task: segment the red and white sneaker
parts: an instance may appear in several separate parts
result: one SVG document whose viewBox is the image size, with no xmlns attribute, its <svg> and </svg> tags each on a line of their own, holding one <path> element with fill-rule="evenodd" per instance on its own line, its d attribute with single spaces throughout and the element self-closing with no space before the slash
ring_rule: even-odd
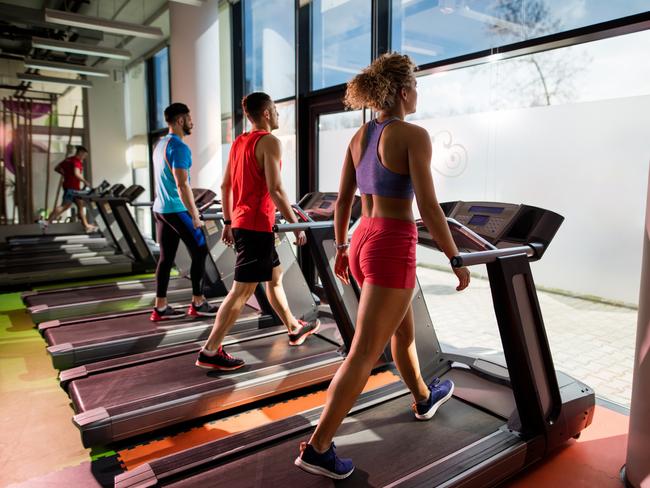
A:
<svg viewBox="0 0 650 488">
<path fill-rule="evenodd" d="M 187 315 L 191 317 L 213 317 L 217 315 L 218 310 L 218 306 L 211 304 L 204 300 L 200 305 L 196 305 L 192 302 L 188 309 Z"/>
<path fill-rule="evenodd" d="M 166 308 L 161 310 L 154 308 L 150 317 L 150 320 L 154 322 L 169 320 L 177 319 L 185 317 L 185 313 L 179 310 L 177 310 L 167 305 Z"/>
<path fill-rule="evenodd" d="M 214 355 L 207 355 L 202 348 L 195 363 L 197 366 L 206 369 L 226 371 L 230 371 L 238 369 L 244 366 L 245 363 L 242 359 L 236 358 L 225 352 L 224 347 L 219 347 L 219 348 Z"/>
</svg>

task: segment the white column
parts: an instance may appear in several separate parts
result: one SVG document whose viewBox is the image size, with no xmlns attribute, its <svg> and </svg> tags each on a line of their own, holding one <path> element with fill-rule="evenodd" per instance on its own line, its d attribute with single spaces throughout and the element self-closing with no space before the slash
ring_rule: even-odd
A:
<svg viewBox="0 0 650 488">
<path fill-rule="evenodd" d="M 632 394 L 631 402 L 627 457 L 626 458 L 625 475 L 628 483 L 635 488 L 650 488 L 650 177 L 649 179 L 646 212 L 639 306 Z"/>
<path fill-rule="evenodd" d="M 112 184 L 119 183 L 129 186 L 132 182 L 131 167 L 127 162 L 126 152 L 127 148 L 124 106 L 124 83 L 116 82 L 110 77 L 93 79 L 93 88 L 88 90 L 89 131 L 90 139 L 90 157 L 92 168 L 92 184 L 97 184 L 105 179 Z"/>
<path fill-rule="evenodd" d="M 194 127 L 192 134 L 185 139 L 192 151 L 193 165 L 191 170 L 192 186 L 212 189 L 218 193 L 221 180 L 221 115 L 220 98 L 218 0 L 208 0 L 200 7 L 196 7 L 170 2 L 170 58 L 172 102 L 179 102 L 187 104 L 191 111 Z"/>
</svg>

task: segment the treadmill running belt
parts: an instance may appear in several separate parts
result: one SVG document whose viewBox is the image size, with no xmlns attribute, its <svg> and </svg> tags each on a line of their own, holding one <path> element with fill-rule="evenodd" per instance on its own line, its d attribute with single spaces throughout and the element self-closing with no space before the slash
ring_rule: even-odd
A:
<svg viewBox="0 0 650 488">
<path fill-rule="evenodd" d="M 331 351 L 336 351 L 336 346 L 316 336 L 312 336 L 300 347 L 289 346 L 287 335 L 283 333 L 268 337 L 265 337 L 227 346 L 228 353 L 246 360 L 247 366 L 232 373 L 213 372 L 196 367 L 195 362 L 198 350 L 177 356 L 104 373 L 99 375 L 73 381 L 68 390 L 75 403 L 77 413 L 104 406 L 112 415 L 149 405 L 155 406 L 160 403 L 196 393 L 212 390 L 230 384 L 234 386 L 238 375 L 244 375 L 276 365 L 280 365 Z"/>
<path fill-rule="evenodd" d="M 151 322 L 150 317 L 151 312 L 147 310 L 141 314 L 123 317 L 118 317 L 90 322 L 84 322 L 46 329 L 44 335 L 49 345 L 53 345 L 69 343 L 76 345 L 91 343 L 99 343 L 106 340 L 116 340 L 121 338 L 145 335 L 183 327 L 188 328 L 199 325 L 199 320 L 207 321 L 211 324 L 214 320 L 213 316 L 197 320 L 193 320 L 188 317 L 171 321 Z M 259 310 L 249 305 L 245 305 L 239 317 L 246 318 L 259 314 Z M 206 327 L 205 339 L 209 333 L 210 329 Z"/>
<path fill-rule="evenodd" d="M 54 273 L 63 272 L 62 279 L 67 277 L 65 272 L 73 271 L 77 268 L 91 268 L 94 266 L 118 265 L 133 262 L 126 256 L 119 254 L 112 256 L 101 256 L 81 259 L 73 264 L 69 263 L 59 263 L 61 262 L 43 264 L 39 265 L 37 270 L 41 275 L 48 271 Z M 3 274 L 10 275 L 25 275 L 27 278 L 32 272 L 25 270 L 25 266 L 11 266 L 3 269 Z M 51 281 L 55 281 L 57 277 L 51 276 Z"/>
<path fill-rule="evenodd" d="M 309 439 L 309 433 L 303 433 L 222 466 L 213 468 L 164 486 L 197 487 L 211 486 L 218 482 L 219 486 L 256 487 L 279 486 L 322 487 L 375 487 L 384 486 L 450 454 L 494 432 L 502 426 L 504 421 L 453 398 L 442 407 L 430 421 L 423 422 L 415 420 L 410 407 L 412 399 L 410 395 L 405 395 L 346 418 L 335 439 L 338 454 L 342 457 L 352 457 L 356 469 L 349 478 L 339 481 L 309 474 L 296 467 L 293 463 L 299 452 L 299 442 Z"/>
<path fill-rule="evenodd" d="M 67 304 L 73 304 L 88 301 L 104 299 L 112 299 L 129 296 L 139 293 L 151 292 L 155 292 L 155 280 L 147 280 L 142 282 L 135 282 L 117 283 L 105 286 L 82 288 L 73 290 L 61 291 L 53 291 L 24 297 L 24 301 L 27 306 L 46 305 L 52 307 Z M 169 283 L 169 290 L 188 288 L 192 287 L 190 281 L 185 278 L 172 278 Z"/>
</svg>

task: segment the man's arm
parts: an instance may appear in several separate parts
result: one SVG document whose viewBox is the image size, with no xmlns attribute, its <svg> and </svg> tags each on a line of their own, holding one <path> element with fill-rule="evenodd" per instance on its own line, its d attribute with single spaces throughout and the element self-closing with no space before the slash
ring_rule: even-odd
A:
<svg viewBox="0 0 650 488">
<path fill-rule="evenodd" d="M 232 212 L 232 186 L 230 170 L 231 163 L 229 158 L 225 171 L 223 175 L 221 186 L 221 199 L 222 211 L 224 220 L 230 221 Z"/>
<path fill-rule="evenodd" d="M 296 223 L 297 219 L 290 204 L 282 183 L 280 170 L 281 150 L 281 143 L 276 137 L 269 135 L 258 142 L 262 144 L 263 167 L 268 190 L 272 200 L 284 218 L 289 222 Z"/>
<path fill-rule="evenodd" d="M 189 181 L 188 170 L 179 168 L 172 168 L 172 172 L 176 183 L 181 200 L 185 206 L 193 220 L 194 227 L 197 228 L 202 225 L 198 210 L 195 204 L 192 191 Z"/>
<path fill-rule="evenodd" d="M 231 171 L 230 171 L 233 152 L 231 148 L 226 168 L 223 175 L 221 186 L 221 201 L 223 217 L 224 221 L 231 222 L 232 208 L 232 192 Z M 233 244 L 232 228 L 230 223 L 228 224 L 224 224 L 224 230 L 222 233 L 222 239 L 228 246 Z"/>
<path fill-rule="evenodd" d="M 74 176 L 79 180 L 89 187 L 91 186 L 91 184 L 88 180 L 83 177 L 81 168 L 75 166 L 74 171 Z"/>
</svg>

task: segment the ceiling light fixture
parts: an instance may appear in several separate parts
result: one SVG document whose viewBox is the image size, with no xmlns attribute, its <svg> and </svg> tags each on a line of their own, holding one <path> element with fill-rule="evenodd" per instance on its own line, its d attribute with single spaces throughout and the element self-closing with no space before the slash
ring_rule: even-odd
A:
<svg viewBox="0 0 650 488">
<path fill-rule="evenodd" d="M 203 5 L 204 4 L 204 0 L 169 0 L 172 2 L 184 4 L 199 7 Z"/>
<path fill-rule="evenodd" d="M 25 58 L 24 63 L 25 67 L 29 68 L 40 69 L 51 71 L 71 72 L 74 73 L 102 77 L 110 77 L 110 71 L 92 67 L 67 63 L 63 63 L 44 60 L 40 60 L 29 58 Z"/>
<path fill-rule="evenodd" d="M 61 11 L 46 8 L 44 14 L 46 22 L 63 25 L 101 31 L 106 33 L 155 39 L 163 38 L 164 34 L 160 28 L 147 26 L 131 23 L 112 20 L 96 17 L 92 17 L 75 13 Z"/>
<path fill-rule="evenodd" d="M 106 47 L 92 46 L 75 42 L 69 42 L 36 37 L 32 37 L 32 48 L 39 48 L 54 51 L 86 55 L 121 60 L 127 60 L 131 58 L 131 53 L 126 50 Z"/>
<path fill-rule="evenodd" d="M 45 83 L 52 84 L 58 84 L 72 86 L 78 86 L 82 88 L 90 88 L 93 86 L 91 82 L 87 80 L 65 78 L 51 77 L 28 73 L 17 73 L 17 78 L 22 81 L 35 82 Z"/>
</svg>

